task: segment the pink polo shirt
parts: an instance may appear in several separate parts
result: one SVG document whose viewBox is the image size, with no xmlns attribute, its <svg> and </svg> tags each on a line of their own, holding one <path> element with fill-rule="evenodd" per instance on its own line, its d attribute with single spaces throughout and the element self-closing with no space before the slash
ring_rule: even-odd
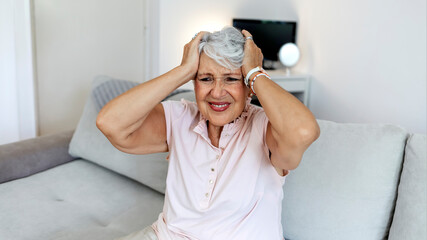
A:
<svg viewBox="0 0 427 240">
<path fill-rule="evenodd" d="M 259 239 L 278 240 L 283 239 L 281 217 L 284 177 L 279 176 L 269 159 L 269 154 L 265 139 L 268 119 L 263 109 L 250 104 L 248 99 L 245 109 L 239 118 L 232 123 L 225 125 L 220 137 L 219 148 L 212 145 L 208 135 L 206 120 L 200 113 L 196 103 L 183 100 L 162 102 L 165 112 L 167 132 L 167 143 L 169 147 L 169 162 L 164 207 L 162 212 L 152 226 L 160 240 L 198 239 L 202 240 L 213 239 L 223 240 L 228 239 L 261 240 Z"/>
</svg>

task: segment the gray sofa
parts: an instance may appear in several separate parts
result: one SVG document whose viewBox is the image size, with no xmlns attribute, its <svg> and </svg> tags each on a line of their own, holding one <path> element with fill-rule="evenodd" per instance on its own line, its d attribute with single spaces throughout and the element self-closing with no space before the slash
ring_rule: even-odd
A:
<svg viewBox="0 0 427 240">
<path fill-rule="evenodd" d="M 106 102 L 137 84 L 100 75 L 93 82 L 91 94 L 86 103 L 80 122 L 75 130 L 45 136 L 0 146 L 0 239 L 14 240 L 27 239 L 113 239 L 141 229 L 154 221 L 162 210 L 167 170 L 166 154 L 134 155 L 123 153 L 113 147 L 95 125 L 96 115 Z M 284 188 L 282 219 L 285 238 L 295 240 L 368 239 L 414 240 L 427 239 L 426 228 L 426 205 L 427 201 L 426 178 L 426 135 L 408 133 L 404 128 L 388 124 L 352 124 L 318 120 L 321 130 L 320 138 L 307 150 L 299 167 L 287 176 Z M 165 100 L 194 99 L 193 92 L 174 92 Z"/>
</svg>

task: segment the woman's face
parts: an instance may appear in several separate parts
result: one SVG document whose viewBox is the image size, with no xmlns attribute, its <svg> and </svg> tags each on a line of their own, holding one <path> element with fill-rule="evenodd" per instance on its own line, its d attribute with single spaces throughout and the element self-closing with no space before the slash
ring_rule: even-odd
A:
<svg viewBox="0 0 427 240">
<path fill-rule="evenodd" d="M 210 124 L 214 126 L 223 126 L 231 122 L 240 116 L 245 106 L 247 97 L 249 93 L 249 89 L 244 84 L 241 69 L 231 70 L 220 65 L 205 54 L 203 52 L 200 57 L 199 66 L 194 86 L 197 104 L 201 114 L 208 119 Z"/>
</svg>

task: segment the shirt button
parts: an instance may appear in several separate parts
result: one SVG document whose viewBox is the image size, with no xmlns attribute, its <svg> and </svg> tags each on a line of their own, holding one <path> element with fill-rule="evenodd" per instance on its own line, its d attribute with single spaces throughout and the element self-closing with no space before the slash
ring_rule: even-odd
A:
<svg viewBox="0 0 427 240">
<path fill-rule="evenodd" d="M 212 183 L 215 181 L 211 180 L 209 182 L 210 184 L 214 184 Z"/>
<path fill-rule="evenodd" d="M 214 172 L 216 170 L 213 168 L 211 168 L 211 171 Z"/>
<path fill-rule="evenodd" d="M 217 154 L 216 159 L 219 159 L 221 157 L 218 155 Z"/>
<path fill-rule="evenodd" d="M 205 197 L 209 197 L 209 193 L 205 193 Z"/>
</svg>

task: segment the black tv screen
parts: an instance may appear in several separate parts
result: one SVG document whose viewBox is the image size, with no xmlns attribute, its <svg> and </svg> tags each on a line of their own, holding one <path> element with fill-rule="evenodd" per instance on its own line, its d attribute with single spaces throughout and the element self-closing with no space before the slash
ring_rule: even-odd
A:
<svg viewBox="0 0 427 240">
<path fill-rule="evenodd" d="M 233 19 L 233 26 L 241 30 L 245 29 L 251 33 L 256 44 L 262 50 L 265 60 L 274 61 L 278 61 L 278 53 L 282 45 L 290 42 L 296 44 L 296 32 L 297 24 L 296 22 L 282 21 L 261 20 L 247 19 Z"/>
</svg>

